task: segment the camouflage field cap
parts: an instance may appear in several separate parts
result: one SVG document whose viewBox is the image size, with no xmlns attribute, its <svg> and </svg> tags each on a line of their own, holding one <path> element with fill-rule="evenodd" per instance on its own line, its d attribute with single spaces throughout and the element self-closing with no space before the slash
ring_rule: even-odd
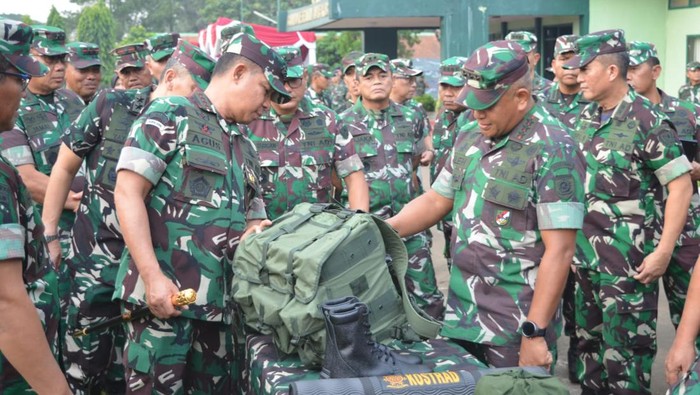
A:
<svg viewBox="0 0 700 395">
<path fill-rule="evenodd" d="M 658 58 L 657 50 L 654 44 L 649 42 L 637 41 L 632 41 L 627 44 L 627 49 L 630 59 L 629 66 L 638 66 L 643 63 L 652 57 Z"/>
<path fill-rule="evenodd" d="M 205 90 L 209 84 L 216 61 L 199 48 L 182 39 L 179 39 L 176 47 L 171 57 L 173 59 L 184 66 L 190 73 L 194 80 L 201 89 Z"/>
<path fill-rule="evenodd" d="M 343 74 L 345 74 L 350 67 L 355 67 L 355 63 L 357 59 L 361 57 L 364 54 L 360 51 L 351 51 L 343 57 L 341 61 L 342 69 Z"/>
<path fill-rule="evenodd" d="M 417 76 L 421 75 L 424 71 L 417 69 L 413 68 L 412 60 L 404 58 L 399 58 L 393 59 L 390 62 L 392 69 L 392 73 L 400 77 L 408 78 Z"/>
<path fill-rule="evenodd" d="M 700 62 L 696 61 L 692 61 L 687 64 L 686 69 L 687 71 L 691 71 L 700 69 Z"/>
<path fill-rule="evenodd" d="M 68 50 L 65 45 L 66 34 L 63 30 L 55 27 L 43 25 L 32 25 L 34 36 L 32 46 L 36 51 L 42 55 L 49 56 L 63 55 L 68 53 Z"/>
<path fill-rule="evenodd" d="M 270 47 L 253 36 L 243 33 L 238 33 L 232 37 L 227 46 L 226 53 L 231 53 L 241 55 L 261 67 L 264 72 L 273 91 L 272 100 L 280 104 L 287 103 L 290 99 L 290 94 L 285 89 L 283 80 L 286 76 L 286 62 Z"/>
<path fill-rule="evenodd" d="M 145 48 L 143 44 L 131 44 L 113 49 L 111 53 L 117 57 L 115 69 L 118 72 L 127 67 L 134 67 L 141 68 L 145 67 L 143 59 L 144 48 Z"/>
<path fill-rule="evenodd" d="M 287 69 L 286 76 L 287 79 L 297 79 L 303 77 L 304 68 L 302 64 L 303 62 L 301 51 L 299 48 L 292 46 L 285 46 L 283 47 L 278 47 L 274 48 L 277 52 L 285 61 L 287 65 Z"/>
<path fill-rule="evenodd" d="M 490 42 L 474 51 L 464 64 L 463 73 L 466 82 L 464 88 L 458 97 L 457 102 L 475 110 L 484 110 L 494 105 L 513 83 L 525 75 L 529 69 L 527 55 L 516 41 L 501 40 Z"/>
<path fill-rule="evenodd" d="M 451 57 L 442 61 L 439 68 L 440 76 L 437 83 L 460 87 L 464 85 L 466 81 L 463 74 L 463 67 L 467 60 L 465 57 L 455 56 L 456 57 Z"/>
<path fill-rule="evenodd" d="M 218 46 L 220 46 L 221 53 L 226 52 L 226 49 L 231 38 L 236 34 L 241 33 L 245 33 L 251 36 L 256 37 L 254 30 L 250 25 L 237 21 L 232 24 L 222 29 L 219 36 L 219 40 L 217 42 Z"/>
<path fill-rule="evenodd" d="M 377 53 L 366 53 L 357 59 L 355 65 L 357 70 L 361 76 L 365 76 L 369 71 L 373 67 L 377 67 L 383 71 L 387 72 L 391 71 L 390 61 L 389 57 L 385 54 Z"/>
<path fill-rule="evenodd" d="M 322 75 L 327 78 L 331 78 L 333 77 L 333 73 L 330 69 L 329 65 L 322 63 L 312 64 L 311 71 L 314 72 L 318 72 Z"/>
<path fill-rule="evenodd" d="M 567 69 L 574 69 L 583 67 L 595 59 L 599 55 L 623 52 L 627 50 L 625 43 L 624 34 L 623 30 L 617 29 L 594 32 L 583 36 L 576 41 L 576 55 L 562 66 Z"/>
<path fill-rule="evenodd" d="M 561 54 L 571 52 L 576 52 L 576 41 L 581 37 L 577 35 L 563 35 L 556 38 L 553 52 L 555 57 Z"/>
<path fill-rule="evenodd" d="M 101 61 L 99 57 L 99 47 L 97 44 L 84 42 L 73 42 L 66 45 L 69 51 L 69 61 L 76 69 L 82 69 L 94 66 L 101 66 Z"/>
<path fill-rule="evenodd" d="M 180 33 L 168 33 L 157 35 L 144 41 L 144 47 L 148 50 L 151 57 L 156 61 L 160 61 L 165 58 L 172 55 L 178 43 L 178 39 L 180 38 Z"/>
<path fill-rule="evenodd" d="M 5 59 L 21 72 L 33 76 L 41 76 L 46 74 L 49 70 L 46 66 L 29 55 L 31 45 L 33 38 L 33 32 L 31 27 L 21 22 L 7 19 L 0 20 L 4 29 L 0 38 L 0 56 L 4 57 Z"/>
<path fill-rule="evenodd" d="M 522 50 L 528 53 L 536 49 L 538 41 L 537 36 L 531 32 L 525 31 L 514 31 L 506 34 L 505 40 L 514 41 L 518 43 L 522 48 Z"/>
</svg>

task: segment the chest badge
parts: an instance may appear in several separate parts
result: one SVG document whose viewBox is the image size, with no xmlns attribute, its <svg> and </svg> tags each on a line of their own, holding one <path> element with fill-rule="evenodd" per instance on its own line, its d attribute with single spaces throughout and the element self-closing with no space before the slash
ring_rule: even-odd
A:
<svg viewBox="0 0 700 395">
<path fill-rule="evenodd" d="M 495 221 L 498 226 L 505 226 L 509 224 L 510 222 L 511 212 L 508 210 L 505 210 L 498 212 L 496 216 Z"/>
</svg>

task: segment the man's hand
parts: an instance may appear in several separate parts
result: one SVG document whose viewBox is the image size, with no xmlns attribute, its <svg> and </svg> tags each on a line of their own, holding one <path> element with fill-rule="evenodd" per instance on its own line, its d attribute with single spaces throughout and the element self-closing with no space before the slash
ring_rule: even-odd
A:
<svg viewBox="0 0 700 395">
<path fill-rule="evenodd" d="M 641 265 L 637 268 L 638 274 L 632 277 L 644 284 L 649 284 L 655 281 L 664 274 L 671 258 L 672 254 L 660 251 L 658 249 L 646 256 Z"/>
<path fill-rule="evenodd" d="M 64 205 L 64 209 L 71 210 L 69 211 L 77 212 L 79 207 L 80 202 L 82 198 L 83 193 L 82 191 L 80 192 L 69 192 Z"/>
<path fill-rule="evenodd" d="M 177 294 L 180 290 L 171 280 L 161 273 L 145 281 L 146 291 L 146 301 L 149 308 L 153 315 L 161 319 L 166 319 L 179 316 L 182 313 L 172 304 L 172 296 Z M 187 306 L 183 306 L 182 309 L 187 309 Z"/>
<path fill-rule="evenodd" d="M 251 224 L 245 231 L 241 237 L 241 242 L 251 234 L 254 233 L 258 234 L 260 233 L 266 228 L 272 225 L 272 221 L 265 219 L 255 224 Z"/>
<path fill-rule="evenodd" d="M 694 343 L 686 344 L 679 344 L 674 341 L 665 361 L 665 369 L 666 381 L 668 385 L 675 385 L 685 372 L 689 371 L 689 370 L 696 358 L 695 347 Z"/>
<path fill-rule="evenodd" d="M 60 265 L 61 257 L 62 253 L 60 244 L 60 240 L 54 240 L 46 244 L 47 245 L 50 259 L 56 269 L 58 269 Z"/>
<path fill-rule="evenodd" d="M 420 159 L 420 165 L 423 166 L 428 166 L 432 161 L 435 155 L 433 150 L 426 150 L 421 154 Z"/>
<path fill-rule="evenodd" d="M 548 348 L 544 337 L 527 338 L 523 336 L 521 342 L 519 362 L 519 366 L 541 366 L 548 370 L 549 370 L 553 361 L 553 357 Z"/>
<path fill-rule="evenodd" d="M 692 181 L 696 181 L 700 180 L 700 163 L 694 161 L 691 163 L 692 169 L 690 175 Z"/>
</svg>

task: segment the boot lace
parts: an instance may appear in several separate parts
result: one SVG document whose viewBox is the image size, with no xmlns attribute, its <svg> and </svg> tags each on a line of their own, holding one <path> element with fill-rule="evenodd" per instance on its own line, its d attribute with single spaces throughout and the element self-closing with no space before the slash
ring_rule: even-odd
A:
<svg viewBox="0 0 700 395">
<path fill-rule="evenodd" d="M 395 358 L 391 350 L 385 345 L 377 342 L 373 340 L 371 332 L 368 318 L 366 318 L 363 323 L 365 330 L 365 334 L 368 340 L 367 343 L 371 348 L 372 355 L 374 355 L 379 361 L 389 362 L 393 365 L 397 364 L 396 363 Z"/>
</svg>

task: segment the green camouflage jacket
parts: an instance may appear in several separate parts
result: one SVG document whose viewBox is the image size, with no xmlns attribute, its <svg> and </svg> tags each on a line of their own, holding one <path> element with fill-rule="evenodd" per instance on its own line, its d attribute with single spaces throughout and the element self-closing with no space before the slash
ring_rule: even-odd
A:
<svg viewBox="0 0 700 395">
<path fill-rule="evenodd" d="M 700 84 L 696 85 L 691 85 L 687 84 L 679 87 L 678 98 L 682 100 L 691 102 L 695 104 L 700 104 Z"/>
<path fill-rule="evenodd" d="M 328 90 L 324 91 L 319 94 L 310 87 L 306 90 L 305 97 L 317 104 L 323 105 L 330 108 L 332 104 L 330 99 L 328 96 Z"/>
<path fill-rule="evenodd" d="M 378 112 L 367 111 L 360 100 L 354 106 L 340 115 L 353 137 L 356 151 L 364 165 L 365 175 L 369 188 L 370 212 L 384 218 L 396 215 L 404 205 L 417 195 L 411 180 L 413 169 L 413 158 L 425 150 L 423 135 L 424 128 L 421 120 L 415 112 L 409 108 L 392 102 L 386 109 Z"/>
<path fill-rule="evenodd" d="M 337 120 L 337 115 L 325 106 L 316 104 L 307 98 L 303 98 L 290 123 L 285 124 L 272 108 L 257 120 L 249 125 L 250 132 L 248 136 L 255 145 L 259 154 L 262 174 L 261 189 L 269 218 L 274 220 L 301 202 L 331 202 L 332 182 L 331 173 L 333 169 L 341 179 L 356 171 L 362 171 L 363 165 L 356 153 L 352 138 L 345 126 Z"/>
<path fill-rule="evenodd" d="M 331 89 L 329 94 L 330 98 L 331 108 L 338 114 L 344 111 L 352 105 L 347 98 L 348 89 L 344 82 L 341 81 L 337 84 L 333 85 Z"/>
<path fill-rule="evenodd" d="M 558 119 L 569 128 L 575 128 L 576 120 L 583 107 L 589 103 L 584 99 L 581 92 L 574 95 L 563 95 L 559 89 L 559 84 L 555 82 L 537 94 L 537 98 L 540 104 L 551 114 Z"/>
<path fill-rule="evenodd" d="M 684 155 L 677 135 L 664 114 L 652 108 L 651 103 L 631 89 L 607 120 L 602 118 L 602 111 L 596 103 L 591 103 L 584 108 L 577 123 L 574 135 L 586 157 L 587 166 L 586 195 L 586 215 L 584 220 L 583 237 L 579 237 L 578 242 L 584 254 L 579 263 L 582 267 L 616 276 L 631 277 L 637 273 L 636 269 L 655 247 L 654 232 L 657 227 L 656 207 L 659 203 L 660 189 L 674 179 L 690 171 L 690 164 Z"/>
<path fill-rule="evenodd" d="M 200 91 L 191 97 L 169 97 L 155 99 L 133 125 L 119 159 L 117 170 L 130 170 L 144 177 L 153 185 L 146 202 L 154 250 L 162 271 L 181 289 L 193 288 L 198 294 L 197 301 L 182 313 L 185 318 L 231 323 L 232 317 L 232 302 L 230 286 L 233 274 L 232 265 L 235 251 L 248 220 L 265 218 L 264 205 L 259 192 L 259 161 L 253 145 L 238 129 L 238 125 L 227 123 L 218 113 L 204 93 Z M 117 276 L 115 297 L 136 304 L 145 304 L 145 289 L 127 246 L 124 251 Z"/>
<path fill-rule="evenodd" d="M 490 345 L 518 345 L 521 336 L 518 330 L 521 322 L 526 319 L 532 301 L 539 264 L 545 251 L 540 231 L 555 229 L 580 229 L 583 221 L 584 205 L 583 183 L 585 171 L 584 159 L 575 142 L 563 128 L 561 123 L 536 104 L 508 135 L 496 142 L 482 135 L 476 122 L 472 122 L 459 132 L 452 154 L 432 187 L 439 194 L 454 201 L 454 226 L 456 238 L 452 253 L 453 260 L 447 306 L 442 335 Z M 547 331 L 547 342 L 555 342 L 560 326 L 559 317 L 555 317 L 551 325 L 555 330 Z"/>
</svg>

